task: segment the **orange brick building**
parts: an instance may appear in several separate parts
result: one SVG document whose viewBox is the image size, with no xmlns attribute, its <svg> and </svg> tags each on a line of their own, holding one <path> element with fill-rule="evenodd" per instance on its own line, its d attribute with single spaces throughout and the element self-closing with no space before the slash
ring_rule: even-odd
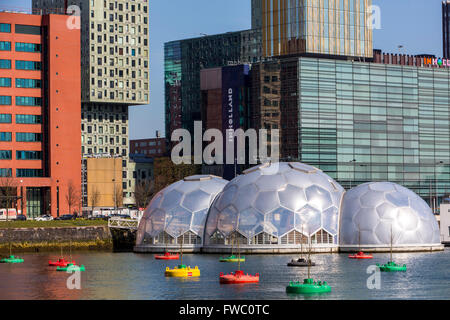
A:
<svg viewBox="0 0 450 320">
<path fill-rule="evenodd" d="M 81 185 L 81 129 L 80 30 L 71 28 L 67 21 L 69 17 L 62 15 L 35 15 L 0 12 L 0 188 L 11 185 L 17 190 L 18 199 L 14 205 L 30 218 L 49 213 L 55 216 L 69 213 L 69 202 L 72 212 L 78 211 Z M 67 201 L 69 197 L 79 199 Z"/>
</svg>

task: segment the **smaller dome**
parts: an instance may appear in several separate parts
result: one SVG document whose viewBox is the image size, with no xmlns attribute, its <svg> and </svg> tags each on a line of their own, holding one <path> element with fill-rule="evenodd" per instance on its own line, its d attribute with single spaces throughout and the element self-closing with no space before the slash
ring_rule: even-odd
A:
<svg viewBox="0 0 450 320">
<path fill-rule="evenodd" d="M 391 244 L 391 228 L 392 230 L 392 242 L 394 246 L 419 245 L 440 245 L 439 226 L 430 208 L 425 201 L 412 191 L 406 188 L 391 182 L 375 182 L 361 185 L 352 189 L 345 194 L 343 202 L 340 225 L 340 245 L 362 245 L 387 246 Z"/>
<path fill-rule="evenodd" d="M 202 244 L 203 232 L 208 210 L 218 193 L 220 193 L 228 182 L 222 178 L 210 175 L 197 175 L 186 178 L 167 187 L 155 195 L 145 211 L 138 228 L 136 245 L 153 245 L 176 244 L 179 237 L 184 236 L 183 244 Z"/>
</svg>

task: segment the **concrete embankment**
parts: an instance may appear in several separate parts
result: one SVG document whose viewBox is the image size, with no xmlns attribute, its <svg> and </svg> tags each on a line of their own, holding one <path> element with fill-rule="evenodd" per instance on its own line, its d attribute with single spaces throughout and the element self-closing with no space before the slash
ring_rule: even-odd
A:
<svg viewBox="0 0 450 320">
<path fill-rule="evenodd" d="M 111 250 L 113 246 L 112 236 L 107 226 L 88 226 L 84 227 L 25 228 L 0 229 L 0 253 L 9 253 L 10 242 L 13 252 L 32 252 L 53 251 L 60 250 L 61 245 L 65 251 L 71 245 L 72 250 Z"/>
</svg>

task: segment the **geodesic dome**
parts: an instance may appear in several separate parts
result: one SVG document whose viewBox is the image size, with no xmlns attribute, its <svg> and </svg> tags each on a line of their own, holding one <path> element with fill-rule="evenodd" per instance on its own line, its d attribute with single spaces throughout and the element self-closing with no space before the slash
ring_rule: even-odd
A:
<svg viewBox="0 0 450 320">
<path fill-rule="evenodd" d="M 284 245 L 305 243 L 310 236 L 313 243 L 337 245 L 338 221 L 341 200 L 345 191 L 338 183 L 315 167 L 300 163 L 277 163 L 260 165 L 247 170 L 241 175 L 232 180 L 217 197 L 209 212 L 205 230 L 204 244 L 208 246 L 230 244 L 238 237 L 240 243 L 251 245 Z"/>
<path fill-rule="evenodd" d="M 429 244 L 440 244 L 440 239 L 438 223 L 430 208 L 424 200 L 410 190 L 394 183 L 386 182 L 376 182 L 363 184 L 348 191 L 344 197 L 340 226 L 340 245 L 367 245 L 390 246 L 391 242 L 391 225 L 392 227 L 393 246 Z"/>
<path fill-rule="evenodd" d="M 145 211 L 139 225 L 137 234 L 136 245 L 157 245 L 174 244 L 179 243 L 182 239 L 184 244 L 190 245 L 201 245 L 204 231 L 204 227 L 208 211 L 217 194 L 221 192 L 227 183 L 227 181 L 219 177 L 208 175 L 200 175 L 188 177 L 169 186 L 156 194 Z"/>
</svg>

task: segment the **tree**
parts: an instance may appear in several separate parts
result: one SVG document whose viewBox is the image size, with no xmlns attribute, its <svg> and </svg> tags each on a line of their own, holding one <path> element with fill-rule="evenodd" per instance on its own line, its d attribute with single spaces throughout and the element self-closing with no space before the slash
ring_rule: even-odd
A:
<svg viewBox="0 0 450 320">
<path fill-rule="evenodd" d="M 155 185 L 154 181 L 148 180 L 144 180 L 137 183 L 136 184 L 134 194 L 135 201 L 138 208 L 146 208 L 146 207 L 150 202 L 155 192 Z"/>
<path fill-rule="evenodd" d="M 100 192 L 96 186 L 94 186 L 91 191 L 91 192 L 89 196 L 90 203 L 92 208 L 92 213 L 94 209 L 98 204 L 101 196 Z"/>
<path fill-rule="evenodd" d="M 6 210 L 6 220 L 8 220 L 9 215 L 9 211 L 8 209 L 12 207 L 13 203 L 17 202 L 17 184 L 15 180 L 11 177 L 1 177 L 0 180 L 0 204 L 1 208 L 5 208 Z"/>
<path fill-rule="evenodd" d="M 80 194 L 78 190 L 71 180 L 70 181 L 67 188 L 66 199 L 67 204 L 69 208 L 69 214 L 72 214 L 72 207 L 76 206 L 79 203 L 80 199 Z"/>
<path fill-rule="evenodd" d="M 175 165 L 170 158 L 165 157 L 161 158 L 155 158 L 154 161 L 155 190 L 155 193 L 158 192 L 166 187 L 171 184 L 192 175 L 201 174 L 201 165 L 187 164 Z"/>
<path fill-rule="evenodd" d="M 123 203 L 123 190 L 121 186 L 115 188 L 114 203 L 115 208 L 119 208 L 122 207 Z"/>
</svg>

